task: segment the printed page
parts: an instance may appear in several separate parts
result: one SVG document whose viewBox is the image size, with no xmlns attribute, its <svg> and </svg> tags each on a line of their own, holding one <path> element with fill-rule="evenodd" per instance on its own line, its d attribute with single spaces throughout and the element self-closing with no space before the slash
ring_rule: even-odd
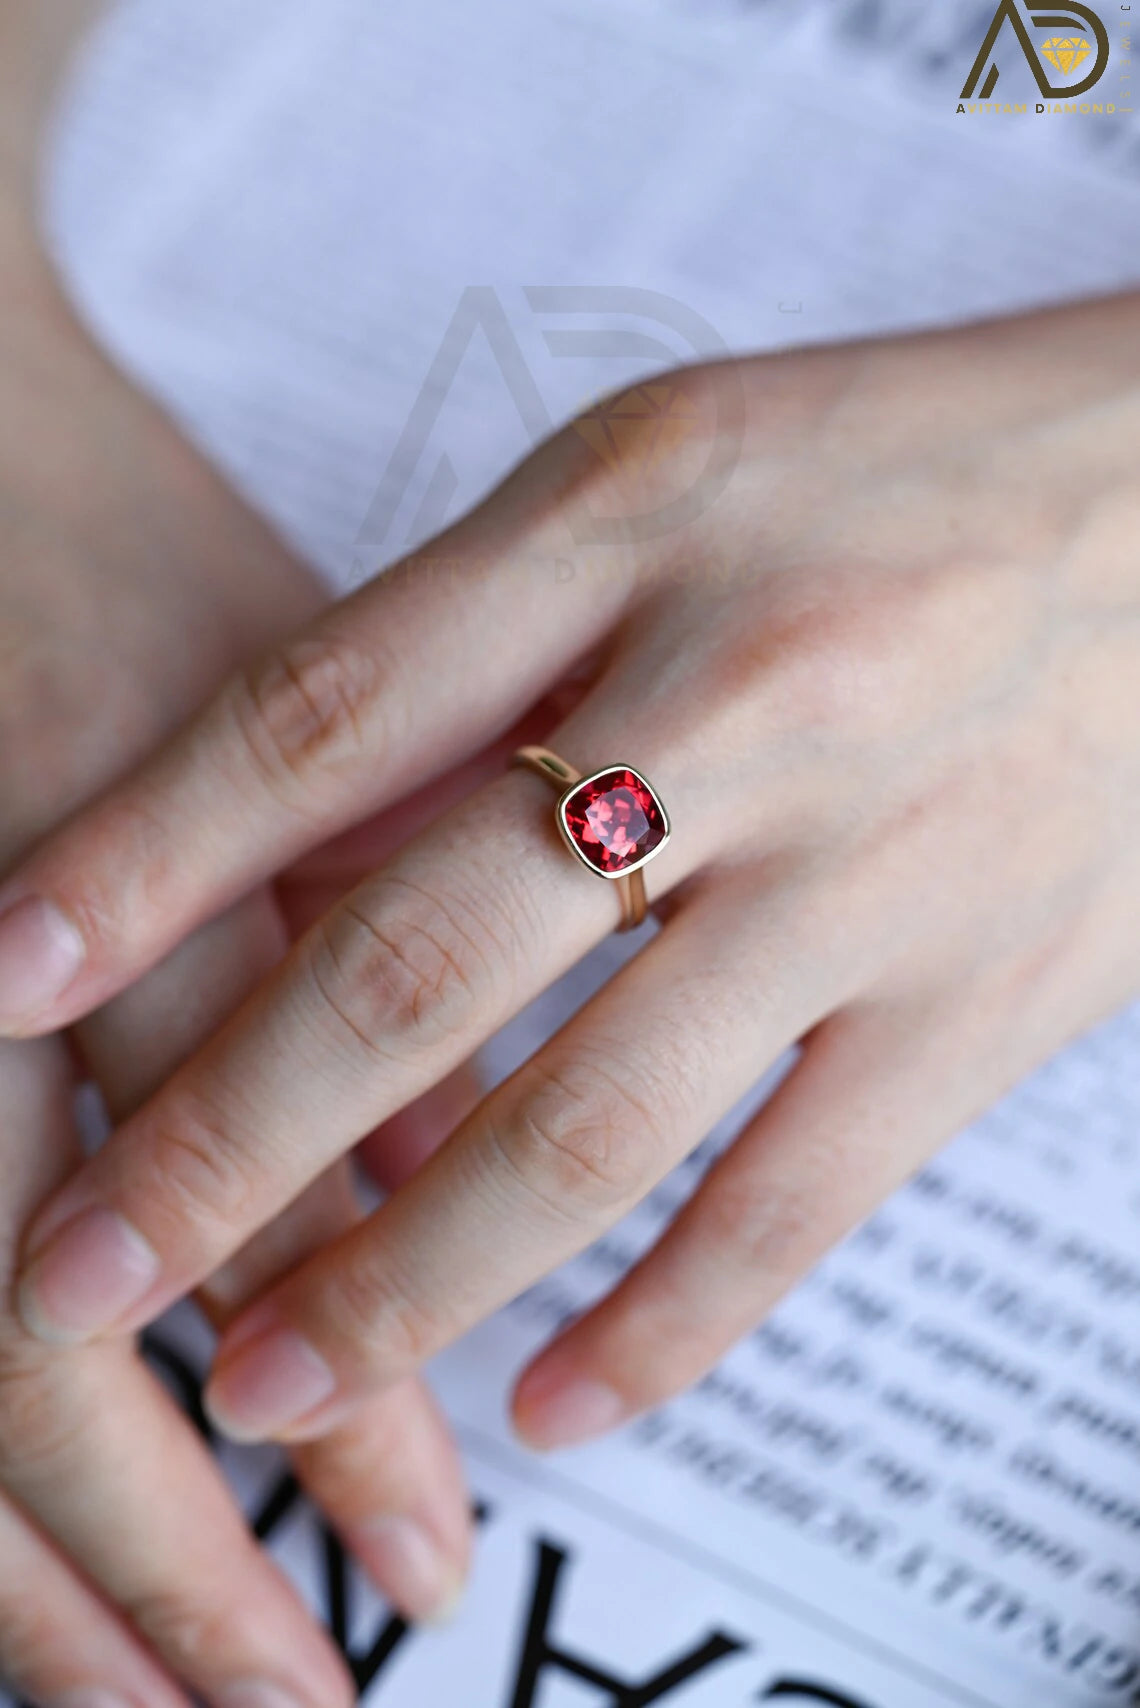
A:
<svg viewBox="0 0 1140 1708">
<path fill-rule="evenodd" d="M 635 1708 L 648 1703 L 717 1708 L 767 1701 L 838 1708 L 1129 1708 L 1140 1701 L 1140 1098 L 1132 1065 L 1140 1058 L 1140 1008 L 1067 1050 L 952 1144 L 838 1249 L 698 1387 L 599 1444 L 539 1457 L 513 1443 L 503 1410 L 510 1379 L 530 1350 L 625 1271 L 734 1130 L 731 1121 L 614 1231 L 437 1360 L 430 1374 L 462 1441 L 480 1524 L 473 1581 L 461 1611 L 446 1629 L 409 1628 L 387 1610 L 305 1504 L 276 1454 L 226 1446 L 219 1451 L 258 1529 L 345 1646 L 367 1702 L 394 1708 Z M 204 1332 L 183 1312 L 159 1327 L 152 1353 L 178 1393 L 191 1395 L 206 1350 Z"/>
</svg>

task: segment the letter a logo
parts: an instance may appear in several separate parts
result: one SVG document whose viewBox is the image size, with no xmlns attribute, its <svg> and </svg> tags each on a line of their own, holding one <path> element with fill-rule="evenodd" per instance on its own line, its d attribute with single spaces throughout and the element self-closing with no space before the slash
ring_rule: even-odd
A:
<svg viewBox="0 0 1140 1708">
<path fill-rule="evenodd" d="M 1102 21 L 1083 0 L 1070 0 L 1053 11 L 1032 11 L 1028 19 L 1035 28 L 1067 32 L 1050 36 L 1038 46 L 1031 37 L 1018 0 L 1000 0 L 994 16 L 960 95 L 963 100 L 978 92 L 983 100 L 991 95 L 1000 75 L 993 53 L 1004 24 L 1008 22 L 1043 95 L 1072 97 L 1087 91 L 1099 80 L 1107 65 L 1109 53 L 1108 34 Z M 1079 81 L 1054 85 L 1047 76 L 1045 59 L 1067 76 L 1091 58 L 1091 67 Z M 1086 29 L 1092 37 L 1096 50 L 1084 34 Z"/>
</svg>

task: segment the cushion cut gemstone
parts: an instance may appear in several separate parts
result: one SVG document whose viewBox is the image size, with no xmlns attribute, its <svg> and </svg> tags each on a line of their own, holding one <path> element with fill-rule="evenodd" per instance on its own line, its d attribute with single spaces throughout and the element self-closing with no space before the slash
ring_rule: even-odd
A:
<svg viewBox="0 0 1140 1708">
<path fill-rule="evenodd" d="M 572 843 L 588 864 L 601 873 L 615 877 L 637 866 L 665 841 L 668 826 L 662 809 L 650 786 L 636 773 L 626 768 L 616 768 L 576 785 L 563 802 L 563 821 Z"/>
</svg>

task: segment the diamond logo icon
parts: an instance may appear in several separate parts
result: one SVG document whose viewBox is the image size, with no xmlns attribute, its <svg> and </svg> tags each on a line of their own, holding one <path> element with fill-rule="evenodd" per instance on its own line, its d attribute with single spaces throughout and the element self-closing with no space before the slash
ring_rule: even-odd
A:
<svg viewBox="0 0 1140 1708">
<path fill-rule="evenodd" d="M 671 381 L 647 381 L 615 396 L 601 399 L 573 422 L 576 430 L 609 467 L 634 464 L 646 470 L 686 440 L 698 417 L 698 411 L 682 387 Z"/>
<path fill-rule="evenodd" d="M 1042 44 L 1041 50 L 1045 57 L 1065 75 L 1067 76 L 1089 56 L 1091 49 L 1089 42 L 1081 37 L 1051 37 Z"/>
</svg>

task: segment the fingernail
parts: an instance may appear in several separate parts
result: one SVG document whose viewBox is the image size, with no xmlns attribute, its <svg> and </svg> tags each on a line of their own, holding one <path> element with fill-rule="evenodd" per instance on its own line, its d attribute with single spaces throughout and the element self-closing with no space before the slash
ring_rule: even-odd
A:
<svg viewBox="0 0 1140 1708">
<path fill-rule="evenodd" d="M 289 1329 L 277 1329 L 256 1340 L 215 1370 L 204 1397 L 207 1409 L 220 1430 L 236 1442 L 252 1442 L 270 1438 L 308 1413 L 335 1391 L 336 1381 L 330 1367 L 308 1341 Z"/>
<path fill-rule="evenodd" d="M 574 1445 L 605 1433 L 625 1420 L 630 1413 L 626 1403 L 618 1393 L 607 1385 L 594 1380 L 578 1379 L 557 1386 L 545 1384 L 537 1377 L 532 1385 L 521 1384 L 515 1401 L 518 1412 L 517 1427 L 527 1444 L 544 1450 Z"/>
<path fill-rule="evenodd" d="M 0 1033 L 9 1034 L 43 1013 L 71 984 L 86 957 L 86 946 L 78 930 L 57 907 L 37 897 L 27 897 L 0 914 Z"/>
<path fill-rule="evenodd" d="M 19 1284 L 19 1309 L 26 1328 L 36 1337 L 51 1344 L 75 1344 L 92 1338 L 110 1327 L 151 1288 L 160 1271 L 160 1258 L 143 1236 L 118 1214 L 103 1208 L 91 1208 L 64 1225 L 33 1258 Z"/>
<path fill-rule="evenodd" d="M 274 1683 L 258 1680 L 247 1680 L 226 1686 L 212 1693 L 212 1700 L 216 1708 L 303 1708 L 298 1698 Z"/>
<path fill-rule="evenodd" d="M 464 1589 L 464 1576 L 424 1525 L 406 1516 L 387 1516 L 353 1526 L 348 1538 L 354 1553 L 381 1589 L 413 1622 L 444 1623 L 457 1608 Z"/>
</svg>

